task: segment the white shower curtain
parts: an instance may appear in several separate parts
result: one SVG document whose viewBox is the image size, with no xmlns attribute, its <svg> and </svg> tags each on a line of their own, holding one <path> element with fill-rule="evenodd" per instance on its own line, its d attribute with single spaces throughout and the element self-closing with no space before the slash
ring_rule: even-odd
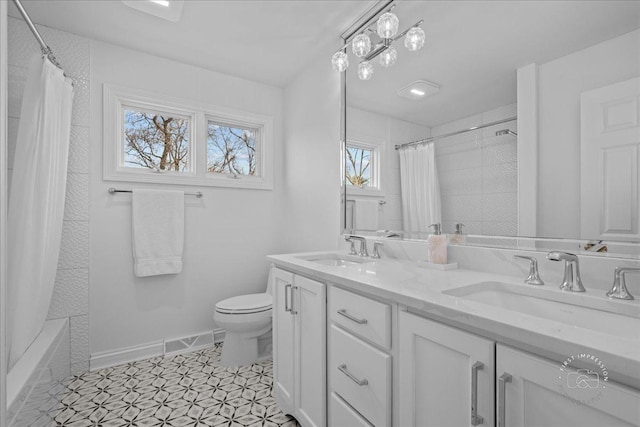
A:
<svg viewBox="0 0 640 427">
<path fill-rule="evenodd" d="M 423 144 L 416 146 L 403 147 L 399 150 L 400 162 L 401 187 L 403 226 L 405 233 L 426 233 L 429 229 L 429 225 L 441 222 L 441 198 L 435 159 L 434 144 Z"/>
<path fill-rule="evenodd" d="M 8 257 L 7 318 L 8 370 L 14 365 L 40 332 L 47 315 L 52 295 L 60 248 L 63 220 L 73 92 L 71 81 L 46 58 L 37 57 L 31 62 L 24 93 L 17 138 L 8 209 Z"/>
</svg>

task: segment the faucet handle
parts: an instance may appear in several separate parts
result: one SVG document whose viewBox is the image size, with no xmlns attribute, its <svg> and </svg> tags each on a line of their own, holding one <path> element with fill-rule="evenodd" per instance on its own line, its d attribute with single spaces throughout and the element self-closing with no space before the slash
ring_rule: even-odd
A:
<svg viewBox="0 0 640 427">
<path fill-rule="evenodd" d="M 350 242 L 350 250 L 349 254 L 352 255 L 357 255 L 357 252 L 355 248 L 355 242 L 352 236 L 345 236 L 345 241 Z"/>
<path fill-rule="evenodd" d="M 626 267 L 620 266 L 616 268 L 614 274 L 614 282 L 612 288 L 606 294 L 609 298 L 627 300 L 632 300 L 635 298 L 628 291 L 626 287 L 625 278 L 625 273 L 633 272 L 640 273 L 640 268 L 634 267 Z"/>
<path fill-rule="evenodd" d="M 381 257 L 379 253 L 379 247 L 384 246 L 384 243 L 380 241 L 375 241 L 374 244 L 373 251 L 373 255 L 372 253 L 371 258 L 380 259 Z"/>
<path fill-rule="evenodd" d="M 524 281 L 525 284 L 540 286 L 545 285 L 539 274 L 537 259 L 533 257 L 518 255 L 514 255 L 514 258 L 524 259 L 530 261 L 530 268 L 528 277 Z"/>
</svg>

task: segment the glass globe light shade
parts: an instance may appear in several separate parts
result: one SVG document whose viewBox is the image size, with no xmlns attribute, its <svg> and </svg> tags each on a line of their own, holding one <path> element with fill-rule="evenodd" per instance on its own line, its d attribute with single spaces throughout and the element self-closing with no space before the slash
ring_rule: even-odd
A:
<svg viewBox="0 0 640 427">
<path fill-rule="evenodd" d="M 358 78 L 361 80 L 370 80 L 373 74 L 373 65 L 368 61 L 362 61 L 358 66 Z"/>
<path fill-rule="evenodd" d="M 334 70 L 338 72 L 342 72 L 346 70 L 348 68 L 349 64 L 348 57 L 346 53 L 342 51 L 338 51 L 333 55 L 332 60 L 332 65 Z"/>
<path fill-rule="evenodd" d="M 352 44 L 352 50 L 355 55 L 359 57 L 364 57 L 370 52 L 371 48 L 371 41 L 368 35 L 364 34 L 359 34 L 353 39 Z"/>
<path fill-rule="evenodd" d="M 404 44 L 406 48 L 410 51 L 416 51 L 420 49 L 424 46 L 426 36 L 423 30 L 419 27 L 412 27 L 407 33 L 405 37 Z"/>
<path fill-rule="evenodd" d="M 379 55 L 379 62 L 382 67 L 388 67 L 394 65 L 396 61 L 397 57 L 397 52 L 395 48 L 391 46 Z"/>
<path fill-rule="evenodd" d="M 398 31 L 399 21 L 396 15 L 390 12 L 387 12 L 380 16 L 377 22 L 377 34 L 382 38 L 386 39 L 394 37 Z"/>
</svg>

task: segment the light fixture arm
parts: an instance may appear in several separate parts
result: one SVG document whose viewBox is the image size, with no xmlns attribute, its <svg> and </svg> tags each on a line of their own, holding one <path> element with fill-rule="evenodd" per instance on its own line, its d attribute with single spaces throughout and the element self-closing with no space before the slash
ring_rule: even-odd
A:
<svg viewBox="0 0 640 427">
<path fill-rule="evenodd" d="M 406 35 L 412 28 L 420 26 L 425 20 L 420 20 L 415 24 L 409 27 L 404 31 L 397 36 L 391 39 L 382 39 L 380 43 L 377 44 L 373 51 L 366 56 L 361 60 L 365 61 L 370 61 L 378 56 L 385 51 L 390 47 L 392 43 L 400 39 Z"/>
</svg>

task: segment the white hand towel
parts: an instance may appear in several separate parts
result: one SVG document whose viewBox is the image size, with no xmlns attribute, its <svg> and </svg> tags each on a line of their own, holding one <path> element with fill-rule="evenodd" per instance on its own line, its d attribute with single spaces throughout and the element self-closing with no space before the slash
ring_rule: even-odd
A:
<svg viewBox="0 0 640 427">
<path fill-rule="evenodd" d="M 354 228 L 358 230 L 379 230 L 379 213 L 378 215 L 379 204 L 378 200 L 371 200 L 355 199 L 355 221 Z"/>
<path fill-rule="evenodd" d="M 179 274 L 182 269 L 182 257 L 184 242 L 184 193 L 180 191 L 148 190 L 134 189 L 132 193 L 132 211 L 134 270 L 136 277 L 142 277 L 167 274 Z"/>
</svg>

